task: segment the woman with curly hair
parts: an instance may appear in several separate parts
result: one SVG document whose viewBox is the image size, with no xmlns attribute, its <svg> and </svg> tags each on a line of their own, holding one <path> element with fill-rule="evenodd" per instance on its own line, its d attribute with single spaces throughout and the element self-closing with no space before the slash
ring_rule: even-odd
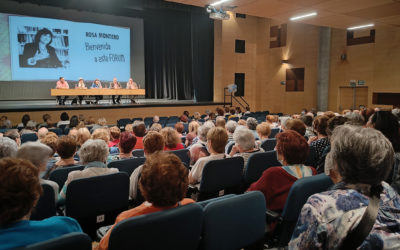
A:
<svg viewBox="0 0 400 250">
<path fill-rule="evenodd" d="M 121 213 L 116 219 L 115 223 L 102 239 L 98 247 L 99 250 L 103 250 L 108 249 L 109 238 L 115 225 L 122 221 L 135 216 L 157 212 L 176 207 L 180 205 L 184 205 L 195 202 L 193 200 L 184 198 L 185 197 L 188 184 L 188 170 L 177 156 L 173 154 L 162 152 L 157 152 L 147 157 L 146 161 L 143 168 L 139 182 L 139 188 L 146 201 L 139 206 Z"/>
<path fill-rule="evenodd" d="M 167 151 L 171 151 L 175 150 L 184 149 L 184 147 L 181 141 L 181 139 L 178 132 L 174 129 L 170 127 L 164 127 L 160 132 L 163 137 L 164 137 L 165 145 L 164 150 Z"/>
</svg>

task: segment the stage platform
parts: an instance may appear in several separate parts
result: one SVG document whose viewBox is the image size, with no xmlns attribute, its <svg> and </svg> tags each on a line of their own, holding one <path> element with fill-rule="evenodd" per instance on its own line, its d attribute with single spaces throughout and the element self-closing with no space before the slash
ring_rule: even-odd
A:
<svg viewBox="0 0 400 250">
<path fill-rule="evenodd" d="M 192 100 L 179 100 L 157 99 L 137 99 L 135 104 L 131 104 L 130 100 L 121 99 L 121 104 L 113 104 L 108 100 L 102 100 L 97 104 L 77 104 L 71 105 L 70 98 L 65 105 L 58 105 L 55 100 L 10 101 L 0 101 L 0 115 L 5 115 L 15 124 L 20 123 L 21 119 L 24 114 L 29 114 L 33 121 L 42 122 L 42 115 L 46 113 L 50 114 L 54 120 L 58 121 L 59 117 L 62 112 L 67 112 L 70 116 L 82 114 L 86 117 L 90 116 L 96 119 L 104 116 L 110 124 L 116 124 L 117 119 L 124 118 L 148 117 L 156 115 L 163 116 L 181 115 L 185 109 L 192 114 L 199 111 L 202 115 L 208 109 L 214 111 L 219 106 L 223 106 L 223 103 L 211 102 L 196 102 Z"/>
</svg>

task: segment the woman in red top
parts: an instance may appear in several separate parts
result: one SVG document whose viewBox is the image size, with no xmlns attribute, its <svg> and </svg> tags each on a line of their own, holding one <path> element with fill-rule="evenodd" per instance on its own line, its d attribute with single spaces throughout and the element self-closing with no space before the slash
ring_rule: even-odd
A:
<svg viewBox="0 0 400 250">
<path fill-rule="evenodd" d="M 137 140 L 135 145 L 134 150 L 137 149 L 143 149 L 143 137 L 145 136 L 146 132 L 146 127 L 144 123 L 145 122 L 140 121 L 133 123 L 133 132 L 135 135 Z"/>
<path fill-rule="evenodd" d="M 121 213 L 116 219 L 116 222 L 102 239 L 99 244 L 98 249 L 100 250 L 104 250 L 108 249 L 109 239 L 113 228 L 121 221 L 132 217 L 156 212 L 176 207 L 179 205 L 184 205 L 195 202 L 193 200 L 184 198 L 186 194 L 186 190 L 188 185 L 188 171 L 187 169 L 176 155 L 163 152 L 157 152 L 148 156 L 144 165 L 139 182 L 139 188 L 146 201 L 139 206 Z"/>
<path fill-rule="evenodd" d="M 165 143 L 164 151 L 170 151 L 184 149 L 184 147 L 181 141 L 181 139 L 177 131 L 170 127 L 164 127 L 160 132 L 163 137 L 164 137 Z"/>
<path fill-rule="evenodd" d="M 270 210 L 281 213 L 283 209 L 290 189 L 294 182 L 299 179 L 305 177 L 315 175 L 317 171 L 312 167 L 303 165 L 306 161 L 309 151 L 309 147 L 307 142 L 304 137 L 297 132 L 292 130 L 287 130 L 286 132 L 280 133 L 276 136 L 277 142 L 276 148 L 278 161 L 280 161 L 282 165 L 281 167 L 271 167 L 264 171 L 259 180 L 252 184 L 248 190 L 249 191 L 259 190 L 264 194 L 267 208 Z"/>
</svg>

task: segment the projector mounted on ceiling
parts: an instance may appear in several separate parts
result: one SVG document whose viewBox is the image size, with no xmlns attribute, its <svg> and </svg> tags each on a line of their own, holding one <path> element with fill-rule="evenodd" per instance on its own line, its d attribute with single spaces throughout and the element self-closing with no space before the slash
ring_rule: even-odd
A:
<svg viewBox="0 0 400 250">
<path fill-rule="evenodd" d="M 230 19 L 230 15 L 224 10 L 222 8 L 218 10 L 213 6 L 209 5 L 205 7 L 207 8 L 206 9 L 209 14 L 209 16 L 211 19 L 220 20 L 228 20 Z"/>
</svg>

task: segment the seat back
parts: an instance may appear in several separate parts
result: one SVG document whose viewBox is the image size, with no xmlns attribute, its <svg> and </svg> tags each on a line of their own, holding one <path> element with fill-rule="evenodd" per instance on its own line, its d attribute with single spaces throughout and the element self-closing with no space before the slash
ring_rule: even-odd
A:
<svg viewBox="0 0 400 250">
<path fill-rule="evenodd" d="M 283 220 L 281 224 L 276 228 L 275 232 L 278 236 L 278 241 L 280 246 L 284 246 L 288 244 L 299 216 L 302 208 L 310 196 L 317 193 L 323 192 L 329 189 L 333 184 L 333 183 L 330 177 L 324 174 L 320 174 L 315 176 L 305 177 L 300 179 L 295 182 L 292 186 L 289 192 L 283 211 L 281 216 Z"/>
<path fill-rule="evenodd" d="M 227 193 L 235 192 L 239 190 L 242 182 L 243 170 L 244 161 L 242 157 L 233 157 L 231 158 L 222 159 L 218 160 L 214 160 L 207 162 L 203 169 L 201 181 L 200 186 L 200 192 L 198 200 L 203 200 L 219 196 L 219 191 L 223 190 Z"/>
<path fill-rule="evenodd" d="M 56 215 L 55 196 L 54 189 L 48 184 L 41 184 L 43 191 L 43 192 L 39 199 L 37 204 L 32 213 L 30 219 L 33 220 L 42 220 Z"/>
<path fill-rule="evenodd" d="M 66 195 L 65 206 L 65 211 L 66 215 L 75 218 L 80 224 L 83 230 L 91 236 L 94 237 L 96 229 L 102 226 L 113 224 L 117 215 L 128 208 L 129 188 L 129 178 L 126 173 L 120 172 L 122 173 L 116 173 L 92 177 L 73 180 L 68 186 Z"/>
<path fill-rule="evenodd" d="M 55 250 L 53 249 L 62 250 L 68 250 L 72 249 L 77 250 L 91 250 L 92 246 L 90 237 L 84 233 L 75 232 L 73 233 L 66 234 L 56 238 L 41 242 L 32 244 L 18 249 L 23 250 L 23 249 L 30 250 Z"/>
<path fill-rule="evenodd" d="M 265 213 L 266 209 L 264 196 L 260 191 L 255 191 L 239 195 L 214 201 L 205 206 L 204 211 L 202 243 L 201 249 L 214 250 L 220 250 L 241 249 L 247 246 L 253 246 L 253 249 L 263 249 L 263 241 L 265 229 Z"/>
<path fill-rule="evenodd" d="M 37 141 L 38 139 L 37 134 L 35 133 L 28 133 L 26 134 L 22 134 L 21 137 L 21 144 L 29 141 Z"/>
<path fill-rule="evenodd" d="M 317 168 L 318 162 L 318 156 L 316 150 L 314 146 L 309 146 L 309 154 L 305 163 L 306 166 L 311 166 L 315 168 Z"/>
<path fill-rule="evenodd" d="M 190 151 L 187 149 L 181 149 L 179 150 L 169 151 L 169 153 L 172 153 L 179 157 L 183 163 L 184 163 L 186 167 L 189 167 L 190 165 Z"/>
<path fill-rule="evenodd" d="M 260 152 L 252 154 L 249 158 L 247 164 L 245 168 L 244 181 L 246 185 L 247 186 L 256 181 L 261 177 L 264 171 L 270 167 L 277 166 L 281 166 L 280 162 L 277 160 L 276 151 L 270 151 L 266 152 Z"/>
<path fill-rule="evenodd" d="M 135 169 L 144 163 L 146 159 L 143 157 L 140 158 L 124 159 L 116 161 L 111 161 L 113 162 L 108 163 L 108 167 L 111 168 L 118 168 L 120 172 L 124 172 L 128 174 L 128 176 L 132 176 L 131 175 Z"/>
<path fill-rule="evenodd" d="M 272 128 L 271 131 L 271 133 L 269 137 L 269 138 L 273 139 L 271 138 L 275 138 L 275 137 L 280 131 L 280 129 L 278 128 Z"/>
<path fill-rule="evenodd" d="M 79 170 L 83 170 L 84 168 L 84 166 L 72 166 L 68 167 L 64 167 L 56 169 L 50 173 L 49 178 L 51 180 L 57 183 L 59 187 L 59 189 L 60 191 L 63 187 L 68 177 L 68 174 L 73 171 Z"/>
<path fill-rule="evenodd" d="M 189 204 L 180 207 L 154 213 L 134 217 L 123 221 L 116 225 L 112 231 L 110 237 L 108 249 L 111 250 L 150 249 L 168 249 L 197 250 L 200 240 L 201 228 L 203 217 L 202 207 L 197 204 Z"/>
<path fill-rule="evenodd" d="M 58 135 L 56 136 L 60 136 L 64 134 L 64 130 L 67 128 L 61 129 L 63 128 L 51 128 L 47 130 L 50 132 L 54 132 L 54 133 Z M 69 133 L 69 128 L 68 131 Z"/>
<path fill-rule="evenodd" d="M 226 154 L 230 154 L 230 153 L 232 149 L 235 144 L 235 141 L 231 141 L 227 143 L 225 147 L 225 152 Z"/>
<path fill-rule="evenodd" d="M 275 138 L 271 138 L 273 139 L 268 139 L 264 141 L 261 145 L 262 148 L 266 151 L 271 151 L 275 149 L 276 143 L 277 143 Z"/>
<path fill-rule="evenodd" d="M 144 150 L 142 149 L 136 149 L 132 151 L 132 155 L 135 157 L 144 157 Z"/>
<path fill-rule="evenodd" d="M 117 120 L 117 124 L 118 128 L 122 129 L 124 130 L 126 125 L 129 124 L 133 123 L 132 122 L 132 120 L 128 118 L 124 118 Z"/>
</svg>

